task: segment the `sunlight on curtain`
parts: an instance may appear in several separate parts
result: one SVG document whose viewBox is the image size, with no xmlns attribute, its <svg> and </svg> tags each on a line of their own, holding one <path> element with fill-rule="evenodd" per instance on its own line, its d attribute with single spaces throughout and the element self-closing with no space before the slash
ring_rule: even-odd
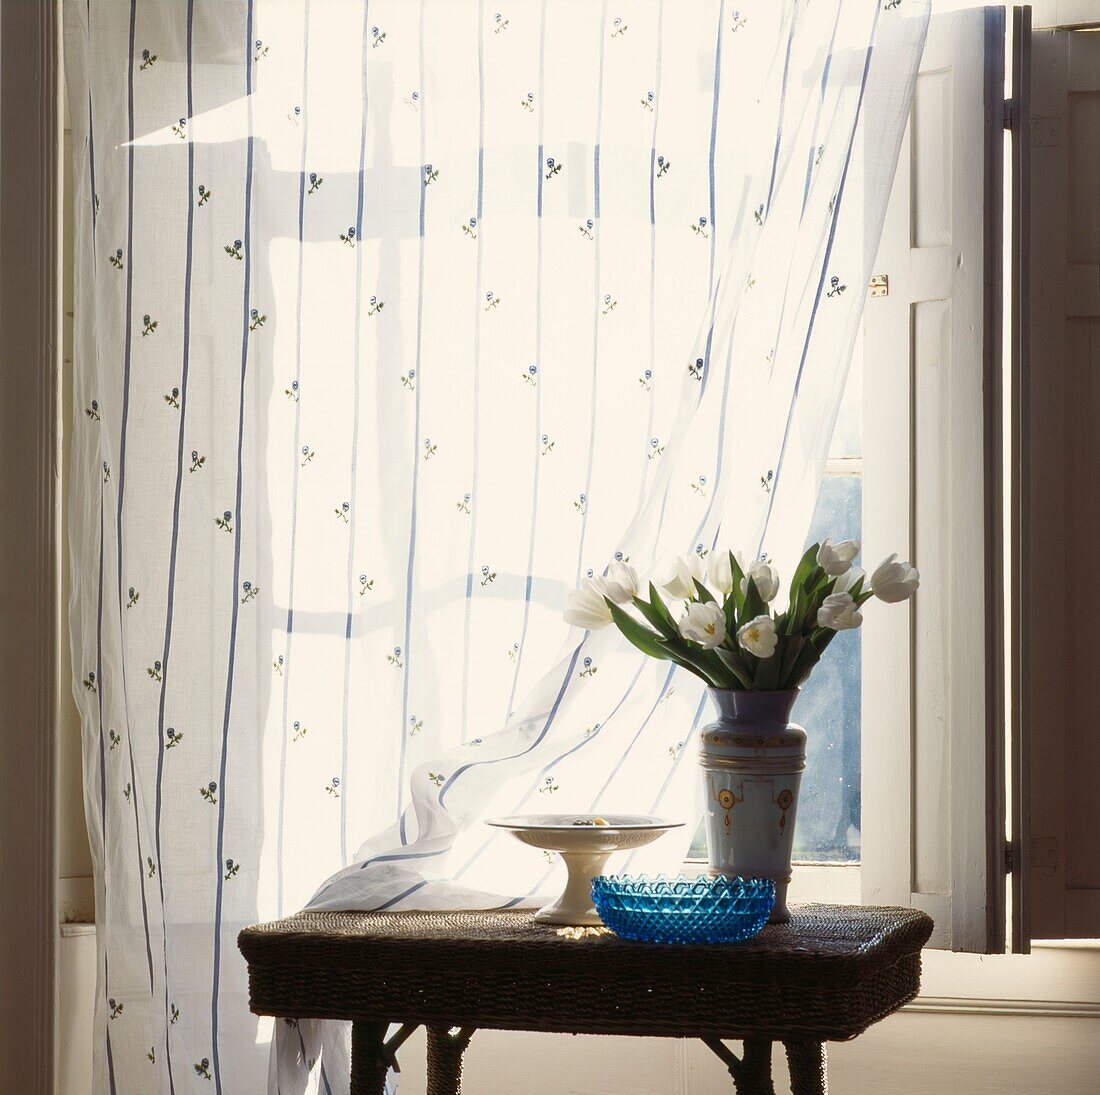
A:
<svg viewBox="0 0 1100 1095">
<path fill-rule="evenodd" d="M 700 683 L 663 663 L 645 661 L 612 632 L 570 632 L 559 613 L 576 582 L 620 553 L 643 571 L 664 554 L 727 545 L 770 555 L 787 574 L 810 521 L 870 272 L 927 21 L 927 3 L 610 0 L 370 0 L 139 0 L 113 4 L 66 0 L 66 61 L 74 136 L 77 248 L 71 525 L 75 690 L 83 718 L 86 797 L 96 870 L 100 965 L 95 1084 L 98 1092 L 261 1091 L 271 1026 L 250 1016 L 236 933 L 245 924 L 302 908 L 522 905 L 554 887 L 557 866 L 478 823 L 495 812 L 607 809 L 697 817 L 691 735 L 707 713 Z M 325 1084 L 346 1091 L 346 1039 L 306 1023 L 282 1027 L 281 1092 L 300 1091 L 325 1042 Z M 630 868 L 676 864 L 691 828 L 631 858 Z"/>
</svg>

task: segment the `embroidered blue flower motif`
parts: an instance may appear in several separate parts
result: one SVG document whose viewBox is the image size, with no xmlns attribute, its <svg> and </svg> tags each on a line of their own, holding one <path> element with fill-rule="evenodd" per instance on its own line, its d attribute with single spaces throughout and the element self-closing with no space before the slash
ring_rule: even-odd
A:
<svg viewBox="0 0 1100 1095">
<path fill-rule="evenodd" d="M 701 381 L 705 370 L 704 357 L 698 357 L 694 362 L 689 364 L 688 368 L 689 374 L 695 381 Z"/>
<path fill-rule="evenodd" d="M 140 598 L 140 593 L 131 585 L 128 590 L 128 598 L 125 608 L 129 609 L 136 606 Z"/>
<path fill-rule="evenodd" d="M 341 241 L 351 247 L 355 247 L 356 234 L 356 230 L 354 226 L 349 226 L 346 233 L 341 233 L 339 237 Z"/>
<path fill-rule="evenodd" d="M 649 449 L 646 457 L 651 460 L 657 458 L 663 455 L 665 451 L 665 447 L 661 444 L 660 439 L 656 437 L 652 437 L 649 442 Z"/>
<path fill-rule="evenodd" d="M 692 491 L 705 498 L 707 494 L 706 488 L 707 484 L 707 479 L 705 475 L 699 475 L 690 485 Z"/>
<path fill-rule="evenodd" d="M 438 788 L 442 786 L 446 779 L 446 775 L 438 773 L 429 772 L 428 777 L 429 781 Z"/>
<path fill-rule="evenodd" d="M 710 237 L 707 231 L 708 221 L 705 216 L 700 216 L 695 224 L 691 224 L 691 228 L 693 232 L 705 239 Z"/>
<path fill-rule="evenodd" d="M 85 410 L 85 414 L 92 420 L 96 421 L 100 421 L 99 406 L 98 400 L 92 399 L 89 405 Z"/>
<path fill-rule="evenodd" d="M 471 216 L 466 223 L 461 226 L 463 233 L 472 239 L 477 239 L 477 220 L 476 216 Z"/>
<path fill-rule="evenodd" d="M 439 178 L 439 170 L 434 168 L 432 163 L 423 165 L 423 172 L 424 176 L 423 183 L 426 187 Z"/>
<path fill-rule="evenodd" d="M 151 856 L 146 856 L 147 870 L 147 876 L 152 879 L 156 874 L 156 866 Z"/>
<path fill-rule="evenodd" d="M 211 781 L 204 787 L 199 788 L 201 797 L 209 803 L 213 805 L 217 805 L 217 797 L 218 785 L 216 781 Z"/>
<path fill-rule="evenodd" d="M 733 10 L 731 18 L 732 18 L 731 33 L 735 33 L 747 25 L 747 18 L 741 15 L 741 13 L 737 10 Z"/>
<path fill-rule="evenodd" d="M 228 881 L 238 874 L 240 865 L 231 858 L 227 858 L 225 861 L 226 872 L 225 870 L 224 880 Z"/>
<path fill-rule="evenodd" d="M 94 671 L 89 671 L 83 679 L 82 683 L 85 689 L 90 693 L 94 695 L 98 690 L 96 680 L 96 675 Z"/>
<path fill-rule="evenodd" d="M 180 409 L 180 389 L 174 386 L 169 393 L 164 394 L 163 398 L 168 405 L 174 409 Z"/>
<path fill-rule="evenodd" d="M 539 789 L 539 794 L 552 794 L 561 788 L 558 786 L 553 775 L 548 775 L 544 780 L 542 785 Z"/>
<path fill-rule="evenodd" d="M 172 126 L 170 131 L 181 140 L 186 140 L 186 133 L 187 119 L 183 117 L 180 117 L 177 123 Z"/>
<path fill-rule="evenodd" d="M 294 721 L 292 725 L 293 733 L 292 741 L 296 742 L 304 738 L 308 732 L 308 728 L 303 726 L 299 721 Z"/>
<path fill-rule="evenodd" d="M 554 449 L 555 443 L 551 437 L 544 432 L 541 437 L 542 449 L 542 455 L 549 455 Z"/>
<path fill-rule="evenodd" d="M 374 587 L 374 579 L 369 578 L 368 575 L 364 573 L 359 575 L 359 582 L 360 586 L 359 595 L 363 596 L 368 592 L 372 591 Z"/>
<path fill-rule="evenodd" d="M 611 294 L 605 294 L 603 298 L 603 305 L 601 314 L 607 316 L 617 307 L 617 300 L 614 299 Z"/>
<path fill-rule="evenodd" d="M 180 1017 L 180 1012 L 178 1008 L 174 1003 L 171 1004 L 170 1019 L 170 1024 L 173 1024 L 177 1023 Z"/>
<path fill-rule="evenodd" d="M 423 727 L 423 720 L 417 718 L 415 714 L 410 716 L 409 721 L 409 732 L 410 736 L 415 736 Z"/>
<path fill-rule="evenodd" d="M 308 464 L 315 458 L 315 451 L 311 449 L 308 444 L 301 446 L 301 457 L 300 466 L 304 468 Z"/>
<path fill-rule="evenodd" d="M 289 388 L 284 389 L 284 394 L 290 399 L 295 402 L 297 402 L 299 397 L 299 381 L 295 379 L 290 384 Z"/>
<path fill-rule="evenodd" d="M 112 266 L 121 271 L 124 267 L 123 259 L 124 253 L 123 248 L 118 248 L 114 254 L 114 255 L 109 256 L 109 261 Z"/>
<path fill-rule="evenodd" d="M 658 169 L 657 174 L 658 178 L 663 176 L 667 173 L 671 166 L 671 162 L 662 155 L 657 155 L 656 160 Z"/>
<path fill-rule="evenodd" d="M 769 469 L 766 473 L 760 476 L 760 483 L 763 490 L 767 493 L 771 493 L 774 476 L 774 469 Z"/>
<path fill-rule="evenodd" d="M 507 654 L 510 661 L 514 663 L 517 662 L 520 649 L 520 645 L 518 641 L 513 643 L 512 646 L 508 649 Z"/>
<path fill-rule="evenodd" d="M 380 30 L 379 26 L 372 26 L 371 31 L 372 39 L 371 48 L 376 48 L 382 45 L 386 38 L 386 32 Z"/>
<path fill-rule="evenodd" d="M 172 726 L 165 729 L 165 735 L 167 739 L 165 749 L 171 749 L 177 747 L 182 741 L 184 736 L 182 732 L 177 732 Z"/>
<path fill-rule="evenodd" d="M 267 318 L 266 314 L 261 314 L 258 309 L 252 308 L 250 311 L 250 317 L 249 330 L 254 332 L 265 323 Z"/>
<path fill-rule="evenodd" d="M 537 365 L 532 364 L 528 368 L 521 376 L 522 381 L 534 387 L 537 386 L 538 369 Z"/>
<path fill-rule="evenodd" d="M 114 1020 L 120 1016 L 123 1012 L 124 1006 L 121 1002 L 117 1002 L 114 998 L 108 1000 L 110 1012 L 110 1019 Z"/>
<path fill-rule="evenodd" d="M 152 53 L 147 49 L 143 49 L 141 54 L 142 58 L 142 62 L 140 66 L 140 70 L 143 71 L 152 66 L 157 60 L 157 55 Z"/>
<path fill-rule="evenodd" d="M 613 22 L 613 29 L 610 36 L 612 38 L 622 37 L 629 27 L 623 22 L 621 18 L 615 18 Z"/>
<path fill-rule="evenodd" d="M 284 655 L 280 654 L 273 662 L 273 669 L 277 674 L 281 676 L 283 675 Z"/>
<path fill-rule="evenodd" d="M 560 173 L 564 165 L 553 157 L 548 157 L 545 162 L 546 170 L 545 179 L 549 180 Z"/>
<path fill-rule="evenodd" d="M 269 47 L 264 44 L 261 40 L 257 39 L 254 44 L 254 60 L 257 61 L 267 56 L 269 52 Z"/>
<path fill-rule="evenodd" d="M 483 565 L 481 569 L 482 578 L 480 584 L 483 587 L 492 584 L 495 580 L 498 574 L 488 565 Z"/>
<path fill-rule="evenodd" d="M 471 492 L 466 492 L 461 500 L 455 504 L 460 513 L 470 514 L 471 510 L 470 506 L 471 500 Z"/>
<path fill-rule="evenodd" d="M 349 524 L 350 504 L 348 501 L 343 501 L 340 506 L 334 509 L 334 513 L 340 521 L 346 524 Z"/>
<path fill-rule="evenodd" d="M 845 292 L 847 288 L 846 284 L 842 284 L 837 276 L 830 277 L 830 289 L 826 295 L 830 298 L 841 295 Z"/>
<path fill-rule="evenodd" d="M 754 217 L 755 223 L 759 226 L 763 226 L 764 220 L 764 206 L 761 202 L 754 212 Z"/>
<path fill-rule="evenodd" d="M 814 161 L 814 165 L 816 166 L 820 165 L 825 148 L 825 144 L 817 145 Z"/>
<path fill-rule="evenodd" d="M 320 188 L 323 183 L 324 179 L 315 172 L 311 172 L 308 177 L 310 185 L 307 194 L 312 195 Z"/>
<path fill-rule="evenodd" d="M 652 370 L 647 368 L 638 379 L 639 384 L 644 391 L 651 391 L 652 383 L 653 374 Z"/>
<path fill-rule="evenodd" d="M 502 298 L 496 297 L 490 289 L 485 295 L 487 304 L 486 305 L 485 312 L 498 307 L 502 301 Z"/>
<path fill-rule="evenodd" d="M 143 316 L 143 323 L 142 338 L 155 333 L 158 326 L 158 321 L 152 319 L 148 313 Z"/>
<path fill-rule="evenodd" d="M 404 374 L 400 378 L 402 386 L 411 391 L 415 391 L 415 369 L 410 369 Z"/>
<path fill-rule="evenodd" d="M 417 90 L 413 90 L 410 95 L 404 98 L 404 103 L 414 110 L 417 110 L 419 105 L 419 93 Z"/>
<path fill-rule="evenodd" d="M 372 316 L 382 311 L 384 307 L 385 302 L 376 296 L 371 296 L 369 304 L 368 316 Z"/>
<path fill-rule="evenodd" d="M 655 95 L 652 90 L 648 90 L 646 94 L 640 101 L 644 109 L 650 112 L 654 110 Z"/>
<path fill-rule="evenodd" d="M 111 474 L 109 466 L 105 460 L 102 464 L 103 483 L 109 482 Z"/>
<path fill-rule="evenodd" d="M 589 217 L 583 225 L 578 226 L 578 230 L 585 239 L 594 240 L 593 231 L 594 221 Z"/>
<path fill-rule="evenodd" d="M 334 776 L 324 788 L 325 793 L 334 798 L 340 798 L 340 779 L 338 776 Z"/>
<path fill-rule="evenodd" d="M 597 723 L 592 726 L 585 729 L 582 736 L 587 739 L 599 733 L 602 723 Z"/>
<path fill-rule="evenodd" d="M 194 1064 L 193 1067 L 196 1074 L 201 1078 L 211 1080 L 212 1078 L 209 1068 L 210 1063 L 209 1059 L 204 1057 L 201 1061 Z"/>
<path fill-rule="evenodd" d="M 573 502 L 573 505 L 576 511 L 582 516 L 586 515 L 587 511 L 587 501 L 588 501 L 586 493 L 581 492 Z"/>
<path fill-rule="evenodd" d="M 582 662 L 582 669 L 579 675 L 581 678 L 594 676 L 598 671 L 598 667 L 593 661 L 592 657 L 586 656 Z"/>
<path fill-rule="evenodd" d="M 161 672 L 162 668 L 162 664 L 160 660 L 154 660 L 152 666 L 148 667 L 146 671 L 148 676 L 152 679 L 158 682 L 162 682 L 162 677 Z"/>
<path fill-rule="evenodd" d="M 232 524 L 233 515 L 232 511 L 225 510 L 220 518 L 214 518 L 216 526 L 231 535 L 233 531 Z"/>
<path fill-rule="evenodd" d="M 128 781 L 123 788 L 123 795 L 127 802 L 130 802 L 132 790 L 132 784 Z"/>
<path fill-rule="evenodd" d="M 206 459 L 205 455 L 193 449 L 191 452 L 191 463 L 189 469 L 189 473 L 193 473 L 200 469 L 204 466 Z"/>
<path fill-rule="evenodd" d="M 108 736 L 110 744 L 109 745 L 109 751 L 113 751 L 121 744 L 122 740 L 121 736 L 112 728 L 110 728 Z"/>
<path fill-rule="evenodd" d="M 395 646 L 392 652 L 386 656 L 388 663 L 398 669 L 403 668 L 402 653 L 402 648 L 399 646 Z"/>
<path fill-rule="evenodd" d="M 626 555 L 620 550 L 615 550 L 613 557 L 616 562 L 630 562 L 630 556 Z"/>
<path fill-rule="evenodd" d="M 301 109 L 300 105 L 295 105 L 292 110 L 292 111 L 287 114 L 287 119 L 297 126 L 299 123 L 299 119 L 301 115 Z"/>
<path fill-rule="evenodd" d="M 521 101 L 521 107 L 526 111 L 530 113 L 534 112 L 534 93 L 529 90 Z"/>
<path fill-rule="evenodd" d="M 423 456 L 424 460 L 427 461 L 436 454 L 438 446 L 429 439 L 431 438 L 425 438 L 423 442 L 424 453 Z"/>
<path fill-rule="evenodd" d="M 239 261 L 243 261 L 243 256 L 241 252 L 242 242 L 240 239 L 235 239 L 232 243 L 224 247 L 224 251 L 231 257 Z"/>
<path fill-rule="evenodd" d="M 507 30 L 509 24 L 509 20 L 503 17 L 501 13 L 497 12 L 494 16 L 494 34 L 499 34 L 502 32 Z"/>
<path fill-rule="evenodd" d="M 255 599 L 260 591 L 260 587 L 256 586 L 249 579 L 242 582 L 242 595 L 239 601 L 243 604 L 247 603 Z"/>
<path fill-rule="evenodd" d="M 213 193 L 203 184 L 199 184 L 197 187 L 198 199 L 197 205 L 201 207 L 208 203 Z"/>
<path fill-rule="evenodd" d="M 682 740 L 673 745 L 668 748 L 668 755 L 674 761 L 678 759 L 685 743 Z"/>
</svg>

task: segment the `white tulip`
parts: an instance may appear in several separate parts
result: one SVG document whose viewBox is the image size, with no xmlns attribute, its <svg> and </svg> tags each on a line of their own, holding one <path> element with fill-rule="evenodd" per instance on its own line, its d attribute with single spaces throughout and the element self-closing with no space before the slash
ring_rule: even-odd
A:
<svg viewBox="0 0 1100 1095">
<path fill-rule="evenodd" d="M 694 602 L 689 604 L 679 622 L 678 627 L 681 636 L 708 649 L 712 649 L 720 645 L 726 637 L 725 624 L 725 617 L 721 607 L 715 602 Z"/>
<path fill-rule="evenodd" d="M 778 639 L 774 621 L 770 615 L 762 614 L 742 626 L 737 633 L 738 644 L 751 654 L 761 658 L 770 658 L 775 651 Z"/>
<path fill-rule="evenodd" d="M 858 628 L 862 622 L 863 617 L 851 595 L 846 592 L 830 594 L 826 597 L 818 611 L 817 620 L 818 626 L 838 631 Z"/>
<path fill-rule="evenodd" d="M 707 557 L 707 578 L 709 586 L 724 597 L 728 596 L 733 588 L 733 572 L 729 550 L 712 550 Z"/>
<path fill-rule="evenodd" d="M 595 579 L 597 586 L 603 590 L 605 596 L 618 605 L 630 604 L 638 594 L 639 588 L 638 575 L 634 568 L 628 564 L 620 561 L 610 563 L 606 576 Z"/>
<path fill-rule="evenodd" d="M 689 600 L 695 597 L 697 593 L 693 580 L 703 581 L 705 574 L 705 564 L 703 558 L 695 553 L 690 555 L 673 557 L 669 560 L 660 576 L 654 579 L 655 585 L 675 600 Z"/>
<path fill-rule="evenodd" d="M 850 593 L 855 584 L 862 579 L 866 580 L 866 573 L 864 569 L 860 567 L 852 567 L 846 572 L 837 578 L 833 587 L 833 593 Z M 866 590 L 866 582 L 863 589 Z"/>
<path fill-rule="evenodd" d="M 854 540 L 842 541 L 834 545 L 827 537 L 820 545 L 817 555 L 817 562 L 829 576 L 837 577 L 848 571 L 854 559 L 860 552 L 860 542 Z"/>
<path fill-rule="evenodd" d="M 599 630 L 612 622 L 611 614 L 601 589 L 594 580 L 585 578 L 580 587 L 569 594 L 563 616 L 566 623 L 589 630 Z"/>
<path fill-rule="evenodd" d="M 874 595 L 888 603 L 896 603 L 907 599 L 919 588 L 919 571 L 909 562 L 898 562 L 896 552 L 887 557 L 873 573 L 871 582 Z"/>
<path fill-rule="evenodd" d="M 748 579 L 752 579 L 761 598 L 766 603 L 772 601 L 778 593 L 780 582 L 777 570 L 768 562 L 759 559 L 752 562 L 747 569 L 746 576 L 741 583 L 741 594 L 747 593 Z"/>
</svg>

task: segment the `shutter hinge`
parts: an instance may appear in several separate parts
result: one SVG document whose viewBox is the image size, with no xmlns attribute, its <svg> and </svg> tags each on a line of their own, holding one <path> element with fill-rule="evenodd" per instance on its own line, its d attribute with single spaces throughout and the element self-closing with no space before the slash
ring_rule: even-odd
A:
<svg viewBox="0 0 1100 1095">
<path fill-rule="evenodd" d="M 1009 841 L 1005 846 L 1004 855 L 1004 865 L 1006 874 L 1012 874 L 1014 863 L 1014 845 Z"/>
<path fill-rule="evenodd" d="M 870 295 L 873 298 L 877 298 L 884 297 L 889 295 L 889 279 L 887 274 L 876 274 L 871 277 L 869 285 Z"/>
<path fill-rule="evenodd" d="M 1003 128 L 1011 131 L 1014 127 L 1014 121 L 1015 103 L 1013 99 L 1005 99 L 1003 103 Z"/>
</svg>

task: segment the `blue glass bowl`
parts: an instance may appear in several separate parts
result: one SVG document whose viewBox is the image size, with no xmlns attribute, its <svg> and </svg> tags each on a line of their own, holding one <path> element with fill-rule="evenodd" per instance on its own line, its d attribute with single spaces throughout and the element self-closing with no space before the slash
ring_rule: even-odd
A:
<svg viewBox="0 0 1100 1095">
<path fill-rule="evenodd" d="M 591 887 L 593 903 L 605 925 L 621 938 L 638 941 L 671 944 L 717 944 L 741 941 L 758 933 L 768 921 L 775 899 L 775 884 L 772 880 L 700 876 L 650 879 L 646 876 L 615 875 L 593 877 Z"/>
</svg>

